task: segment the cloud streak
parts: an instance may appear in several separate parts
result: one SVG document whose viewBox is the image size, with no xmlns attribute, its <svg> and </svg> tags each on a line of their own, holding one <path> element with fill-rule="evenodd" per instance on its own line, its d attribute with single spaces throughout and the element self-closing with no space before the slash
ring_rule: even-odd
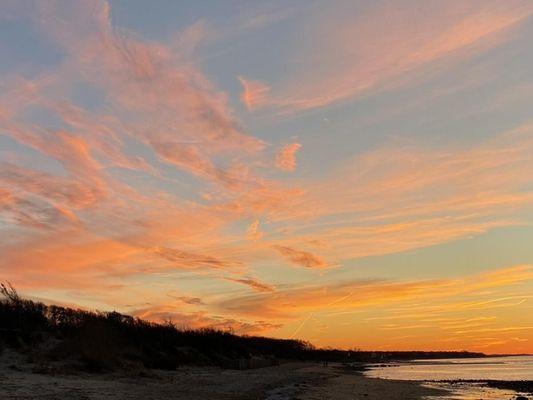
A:
<svg viewBox="0 0 533 400">
<path fill-rule="evenodd" d="M 271 292 L 275 291 L 275 286 L 264 283 L 252 278 L 247 277 L 241 278 L 232 278 L 226 277 L 228 278 L 223 278 L 228 281 L 245 285 L 249 287 L 253 290 L 259 292 Z"/>
<path fill-rule="evenodd" d="M 533 150 L 533 133 L 531 124 L 525 124 L 467 149 L 423 149 L 415 147 L 377 149 L 345 162 L 320 181 L 314 181 L 301 185 L 304 194 L 274 216 L 294 227 L 282 242 L 290 248 L 304 247 L 321 253 L 324 258 L 332 261 L 398 252 L 428 246 L 483 233 L 493 228 L 522 224 L 514 216 L 520 210 L 529 210 L 533 204 L 533 195 L 528 189 L 533 171 L 533 164 L 530 155 Z M 297 226 L 296 221 L 305 221 Z"/>
<path fill-rule="evenodd" d="M 271 294 L 252 295 L 240 298 L 222 302 L 219 307 L 229 309 L 242 315 L 267 317 L 272 318 L 296 318 L 303 313 L 330 312 L 352 310 L 367 307 L 415 300 L 426 302 L 435 299 L 444 299 L 483 291 L 491 288 L 508 287 L 533 280 L 533 268 L 527 264 L 455 279 L 446 279 L 407 281 L 369 280 L 336 283 L 329 285 L 317 285 L 288 289 Z"/>
<path fill-rule="evenodd" d="M 285 258 L 291 263 L 299 266 L 303 266 L 309 268 L 324 268 L 328 267 L 327 262 L 320 257 L 309 252 L 293 248 L 286 246 L 276 245 L 272 247 L 281 254 Z"/>
<path fill-rule="evenodd" d="M 474 1 L 467 4 L 455 1 L 443 3 L 424 3 L 409 1 L 401 6 L 385 1 L 374 2 L 363 7 L 355 3 L 344 4 L 334 8 L 318 7 L 303 35 L 311 45 L 303 46 L 300 41 L 294 46 L 295 66 L 287 79 L 266 90 L 267 84 L 255 83 L 244 88 L 251 111 L 261 107 L 271 107 L 281 113 L 289 113 L 321 107 L 348 100 L 373 92 L 394 87 L 423 78 L 426 69 L 438 62 L 442 65 L 460 61 L 500 44 L 511 29 L 527 20 L 533 12 L 531 4 L 526 1 Z"/>
</svg>

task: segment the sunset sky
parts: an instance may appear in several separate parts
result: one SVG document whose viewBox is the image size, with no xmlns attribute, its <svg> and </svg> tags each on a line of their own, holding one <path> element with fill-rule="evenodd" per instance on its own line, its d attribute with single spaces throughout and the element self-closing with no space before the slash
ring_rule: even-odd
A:
<svg viewBox="0 0 533 400">
<path fill-rule="evenodd" d="M 53 1 L 0 0 L 0 281 L 10 281 L 23 295 L 44 301 L 92 309 L 115 310 L 155 321 L 171 318 L 178 326 L 230 328 L 239 333 L 309 340 L 317 346 L 372 349 L 468 350 L 533 354 L 533 0 L 404 0 L 174 1 L 168 0 Z"/>
</svg>

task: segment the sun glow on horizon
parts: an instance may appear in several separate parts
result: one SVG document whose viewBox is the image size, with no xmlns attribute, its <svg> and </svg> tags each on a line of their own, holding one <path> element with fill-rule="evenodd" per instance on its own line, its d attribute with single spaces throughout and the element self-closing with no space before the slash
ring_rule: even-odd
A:
<svg viewBox="0 0 533 400">
<path fill-rule="evenodd" d="M 52 302 L 123 312 L 155 321 L 171 318 L 182 326 L 232 328 L 236 333 L 301 338 L 319 346 L 384 350 L 468 350 L 492 353 L 533 353 L 533 55 L 529 41 L 533 32 L 533 2 L 525 0 L 453 1 L 440 2 L 334 1 L 174 3 L 112 0 L 62 1 L 4 1 L 0 10 L 0 280 L 10 281 L 22 294 Z"/>
</svg>

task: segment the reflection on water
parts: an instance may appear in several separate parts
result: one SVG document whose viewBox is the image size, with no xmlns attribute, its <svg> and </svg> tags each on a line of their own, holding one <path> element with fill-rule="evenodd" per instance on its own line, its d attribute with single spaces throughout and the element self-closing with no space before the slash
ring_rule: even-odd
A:
<svg viewBox="0 0 533 400">
<path fill-rule="evenodd" d="M 502 357 L 467 359 L 422 360 L 381 365 L 375 365 L 366 373 L 368 376 L 389 379 L 427 381 L 426 386 L 449 390 L 453 393 L 443 396 L 430 396 L 425 399 L 437 400 L 450 399 L 473 400 L 512 399 L 516 393 L 512 391 L 488 388 L 478 384 L 460 382 L 456 383 L 432 382 L 429 381 L 458 380 L 504 380 L 508 381 L 523 380 L 533 380 L 533 356 L 518 356 L 516 357 Z"/>
<path fill-rule="evenodd" d="M 386 366 L 376 366 L 368 372 L 369 376 L 388 379 L 411 380 L 483 380 L 487 379 L 496 380 L 533 380 L 533 356 L 521 356 L 519 357 L 505 357 L 462 359 L 434 360 L 423 360 L 393 364 L 389 364 Z"/>
<path fill-rule="evenodd" d="M 459 383 L 455 384 L 443 383 L 433 383 L 429 384 L 425 384 L 424 386 L 450 391 L 450 393 L 442 396 L 428 396 L 423 399 L 430 400 L 495 400 L 514 399 L 517 394 L 513 391 L 496 389 L 484 387 L 478 384 L 471 384 Z"/>
</svg>

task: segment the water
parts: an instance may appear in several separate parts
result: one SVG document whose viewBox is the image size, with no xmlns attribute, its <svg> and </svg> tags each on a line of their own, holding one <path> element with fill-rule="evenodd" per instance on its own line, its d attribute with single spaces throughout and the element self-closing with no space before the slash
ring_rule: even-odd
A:
<svg viewBox="0 0 533 400">
<path fill-rule="evenodd" d="M 453 385 L 445 383 L 436 383 L 434 384 L 425 384 L 425 386 L 441 389 L 443 389 L 450 392 L 449 393 L 441 396 L 428 396 L 423 399 L 428 400 L 500 400 L 515 399 L 519 393 L 509 390 L 503 390 L 485 387 L 478 384 L 470 384 L 460 383 Z"/>
<path fill-rule="evenodd" d="M 456 380 L 505 380 L 509 381 L 520 380 L 533 380 L 533 356 L 518 356 L 516 357 L 505 357 L 458 359 L 424 360 L 373 366 L 366 374 L 371 377 L 389 379 L 425 381 L 426 386 L 442 388 L 453 391 L 451 395 L 427 397 L 430 399 L 487 399 L 510 399 L 517 393 L 510 391 L 487 388 L 477 384 L 467 383 L 437 383 L 429 381 Z"/>
<path fill-rule="evenodd" d="M 368 372 L 369 376 L 388 379 L 411 380 L 502 380 L 533 380 L 533 356 L 521 356 L 519 357 L 504 357 L 461 359 L 421 360 L 392 364 L 386 367 L 378 367 L 374 368 Z"/>
</svg>

